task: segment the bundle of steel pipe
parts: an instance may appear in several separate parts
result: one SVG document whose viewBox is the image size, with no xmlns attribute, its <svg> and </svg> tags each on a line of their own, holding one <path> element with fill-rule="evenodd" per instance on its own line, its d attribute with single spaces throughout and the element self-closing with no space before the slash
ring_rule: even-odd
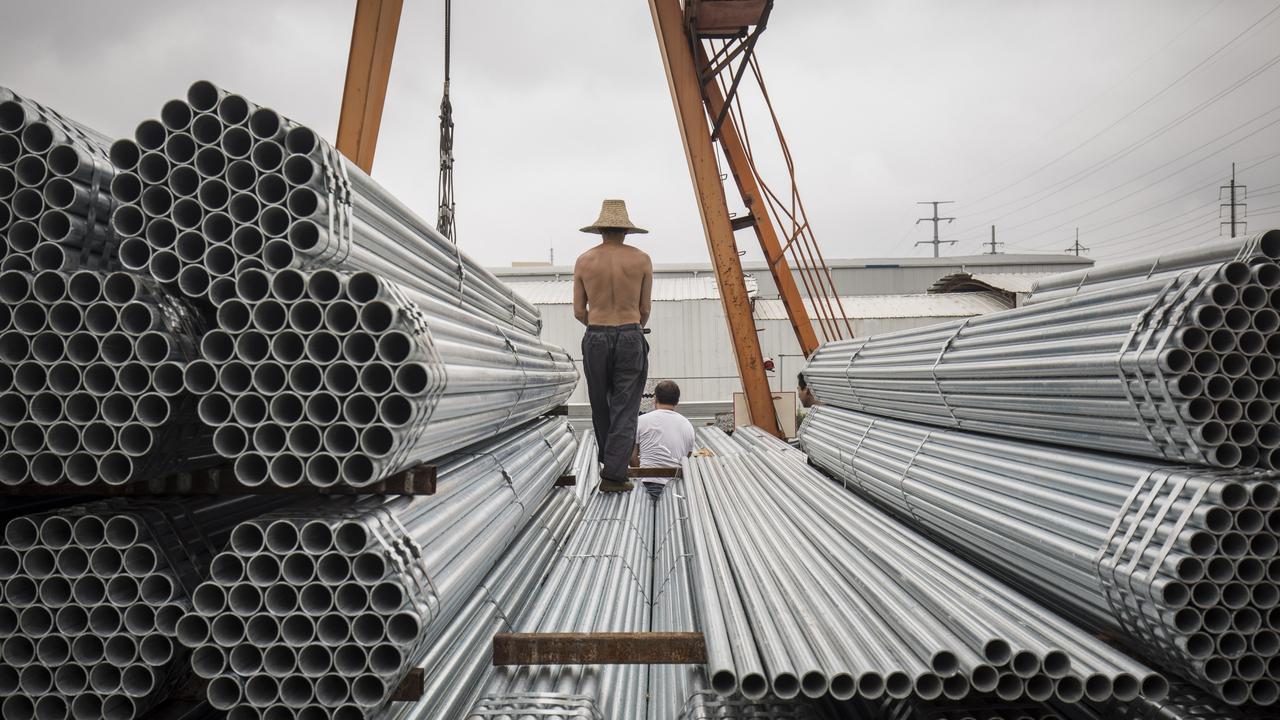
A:
<svg viewBox="0 0 1280 720">
<path fill-rule="evenodd" d="M 841 708 L 845 715 L 853 720 L 1060 720 L 1060 715 L 1044 704 L 1033 702 L 1009 702 L 989 697 L 977 697 L 959 701 L 946 700 L 926 701 L 911 698 L 905 699 L 852 700 L 844 704 Z"/>
<path fill-rule="evenodd" d="M 79 485 L 101 482 L 118 485 L 216 464 L 211 432 L 203 428 L 196 415 L 196 398 L 183 387 L 184 364 L 196 357 L 202 322 L 198 313 L 148 279 L 123 272 L 0 271 L 0 277 L 0 388 L 0 485 L 18 485 L 29 481 L 46 485 L 68 482 Z"/>
<path fill-rule="evenodd" d="M 1223 467 L 1280 467 L 1280 381 L 1275 372 L 1280 353 L 1280 267 L 1268 257 L 1253 257 L 1249 263 L 1234 261 L 1199 267 L 1148 280 L 1139 279 L 1029 306 L 921 328 L 826 344 L 813 354 L 803 374 L 812 390 L 823 403 L 889 417 L 1058 444 Z"/>
<path fill-rule="evenodd" d="M 199 419 L 215 429 L 213 446 L 217 453 L 234 463 L 235 475 L 245 484 L 362 486 L 507 430 L 540 415 L 565 401 L 577 382 L 576 368 L 568 353 L 531 336 L 364 272 L 345 275 L 327 269 L 310 272 L 288 269 L 271 272 L 243 269 L 236 280 L 236 296 L 223 302 L 216 312 L 218 326 L 201 340 L 202 360 L 186 366 L 185 387 L 200 396 Z"/>
<path fill-rule="evenodd" d="M 815 720 L 830 717 L 825 708 L 806 698 L 749 700 L 740 694 L 725 698 L 710 688 L 705 665 L 656 664 L 649 667 L 648 720 L 696 720 L 708 718 L 747 717 L 759 720 Z M 699 630 L 695 598 L 700 589 L 693 582 L 690 553 L 687 503 L 682 479 L 675 479 L 668 483 L 656 503 L 654 526 L 651 629 L 656 632 L 686 632 Z"/>
<path fill-rule="evenodd" d="M 1068 704 L 1057 702 L 1048 703 L 1063 720 L 1266 720 L 1275 716 L 1273 712 L 1260 708 L 1242 708 L 1227 706 L 1207 696 L 1197 688 L 1185 682 L 1172 682 L 1168 696 L 1158 701 L 1140 698 L 1128 703 L 1117 702 Z"/>
<path fill-rule="evenodd" d="M 625 493 L 597 493 L 524 619 L 518 625 L 519 632 L 636 632 L 649 630 L 654 506 L 651 496 L 641 488 Z M 564 713 L 576 718 L 575 712 L 593 711 L 613 720 L 645 717 L 648 671 L 645 665 L 567 666 L 503 666 L 494 673 L 468 717 L 477 719 L 514 720 L 530 712 L 543 716 Z"/>
<path fill-rule="evenodd" d="M 582 507 L 569 488 L 556 489 L 525 527 L 521 534 L 437 640 L 419 665 L 426 670 L 427 688 L 419 702 L 393 704 L 378 716 L 379 720 L 431 720 L 463 717 L 476 701 L 487 680 L 495 671 L 491 664 L 493 634 L 500 632 L 511 632 L 527 611 L 550 567 L 561 555 L 567 538 L 578 527 L 583 515 Z"/>
<path fill-rule="evenodd" d="M 1243 238 L 1235 238 L 1208 242 L 1191 249 L 1171 252 L 1152 258 L 1098 264 L 1086 269 L 1052 275 L 1035 282 L 1025 304 L 1033 304 L 1066 297 L 1085 291 L 1117 287 L 1134 281 L 1162 277 L 1195 268 L 1231 261 L 1251 261 L 1262 258 L 1280 257 L 1280 230 L 1272 230 Z"/>
<path fill-rule="evenodd" d="M 10 520 L 4 527 L 4 541 L 0 548 L 0 699 L 0 714 L 7 720 L 70 718 L 77 720 L 126 720 L 139 716 L 166 697 L 175 684 L 187 676 L 187 652 L 174 642 L 179 619 L 190 605 L 191 593 L 208 569 L 215 544 L 224 541 L 238 522 L 280 505 L 279 500 L 240 498 L 182 502 L 105 500 Z"/>
<path fill-rule="evenodd" d="M 598 459 L 598 449 L 593 430 L 583 430 L 578 435 L 578 452 L 572 465 L 575 478 L 574 493 L 580 505 L 585 508 L 598 489 L 599 481 L 600 463 Z"/>
<path fill-rule="evenodd" d="M 730 455 L 739 453 L 743 451 L 743 446 L 735 441 L 726 433 L 717 426 L 704 426 L 695 429 L 695 438 L 699 449 L 714 455 Z"/>
<path fill-rule="evenodd" d="M 755 426 L 742 426 L 735 429 L 731 436 L 732 440 L 748 450 L 752 449 L 784 453 L 792 453 L 797 458 L 803 460 L 805 456 L 803 451 L 772 435 Z"/>
<path fill-rule="evenodd" d="M 0 87 L 0 234 L 6 242 L 0 244 L 0 269 L 34 272 L 42 270 L 109 269 L 119 266 L 115 257 L 118 241 L 108 224 L 114 204 L 109 190 L 115 174 L 106 154 L 111 140 L 39 103 Z"/>
<path fill-rule="evenodd" d="M 961 699 L 973 693 L 991 693 L 1004 700 L 1091 699 L 1162 697 L 1168 684 L 1160 675 L 1085 633 L 1053 613 L 892 520 L 860 498 L 839 488 L 813 469 L 781 453 L 755 450 L 728 457 L 693 457 L 684 463 L 694 561 L 712 688 L 724 695 L 739 691 L 753 700 L 771 690 L 780 697 L 880 698 Z M 758 541 L 762 538 L 786 538 L 786 542 Z"/>
<path fill-rule="evenodd" d="M 241 524 L 231 533 L 229 547 L 212 562 L 210 579 L 194 590 L 192 609 L 177 624 L 177 639 L 191 649 L 195 674 L 210 680 L 207 697 L 214 707 L 246 715 L 271 707 L 355 717 L 370 717 L 383 706 L 408 670 L 418 664 L 549 493 L 572 459 L 577 445 L 565 419 L 541 420 L 451 456 L 439 469 L 437 494 L 429 497 L 373 497 L 342 499 L 283 510 Z"/>
<path fill-rule="evenodd" d="M 159 119 L 140 122 L 132 140 L 118 140 L 109 151 L 119 177 L 111 189 L 119 206 L 112 215 L 112 225 L 123 239 L 119 254 L 125 267 L 148 272 L 168 286 L 217 306 L 236 295 L 237 280 L 244 269 L 276 270 L 299 267 L 321 267 L 374 273 L 416 292 L 536 336 L 541 324 L 536 310 L 323 140 L 313 131 L 203 80 L 190 86 L 186 100 L 171 100 L 163 106 Z"/>
<path fill-rule="evenodd" d="M 812 462 L 908 523 L 1095 630 L 1121 638 L 1147 658 L 1197 682 L 1230 704 L 1277 702 L 1280 677 L 1280 561 L 1275 557 L 1280 540 L 1280 495 L 1274 475 L 1161 464 L 926 427 L 827 407 L 812 408 L 800 434 Z"/>
</svg>

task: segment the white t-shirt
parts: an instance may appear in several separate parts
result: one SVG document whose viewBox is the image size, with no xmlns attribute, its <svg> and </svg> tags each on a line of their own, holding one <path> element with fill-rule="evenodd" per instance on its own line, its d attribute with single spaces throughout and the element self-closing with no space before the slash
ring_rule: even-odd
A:
<svg viewBox="0 0 1280 720">
<path fill-rule="evenodd" d="M 688 420 L 676 412 L 664 409 L 657 409 L 639 416 L 637 430 L 637 443 L 639 447 L 639 467 L 680 467 L 682 461 L 693 451 L 695 443 L 694 428 Z M 646 479 L 647 482 L 658 481 L 665 485 L 665 479 Z"/>
</svg>

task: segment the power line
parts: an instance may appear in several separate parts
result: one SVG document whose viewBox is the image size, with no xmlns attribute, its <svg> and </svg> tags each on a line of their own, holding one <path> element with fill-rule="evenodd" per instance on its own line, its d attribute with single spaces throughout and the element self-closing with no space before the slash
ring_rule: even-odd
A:
<svg viewBox="0 0 1280 720">
<path fill-rule="evenodd" d="M 1189 22 L 1158 49 L 1134 66 L 1117 81 L 1085 103 L 1059 123 L 1046 131 L 1033 141 L 1021 145 L 1024 150 L 1039 144 L 1059 130 L 1067 126 L 1086 112 L 1094 108 L 1104 98 L 1127 82 L 1152 61 L 1159 57 L 1192 29 L 1198 27 L 1204 19 L 1222 5 L 1225 0 L 1219 0 Z M 971 182 L 988 176 L 1004 168 L 1013 160 L 1018 158 L 1019 154 L 1010 154 L 1001 161 L 965 179 L 960 185 L 966 186 Z M 979 202 L 1002 191 L 996 190 L 974 201 Z"/>
<path fill-rule="evenodd" d="M 1082 142 L 1027 174 L 992 192 L 978 198 L 973 202 L 978 203 L 995 196 L 1011 188 L 1016 187 L 1078 151 L 1150 105 L 1235 44 L 1263 22 L 1280 11 L 1279 4 L 1252 23 L 1239 33 L 1154 94 L 1107 126 Z M 1014 200 L 992 207 L 993 210 L 1018 201 Z"/>
<path fill-rule="evenodd" d="M 1033 239 L 1068 225 L 1128 199 L 1213 158 L 1218 154 L 1271 127 L 1280 124 L 1280 117 L 1243 136 L 1168 174 L 1129 193 L 1113 200 L 1098 208 L 1065 220 L 1057 225 L 1045 229 L 1032 234 L 1027 239 Z M 1137 180 L 1160 170 L 1178 161 L 1216 141 L 1280 109 L 1279 105 L 1229 132 L 1176 157 L 1136 177 L 1118 184 L 1106 190 L 1036 219 L 1012 226 L 1021 227 L 1102 198 Z"/>
<path fill-rule="evenodd" d="M 932 241 L 917 241 L 915 245 L 928 244 L 933 245 L 933 255 L 936 259 L 940 254 L 939 249 L 941 244 L 945 243 L 952 244 L 956 244 L 958 240 L 939 240 L 939 234 L 938 225 L 940 221 L 952 222 L 957 218 L 951 217 L 939 217 L 938 212 L 938 208 L 940 204 L 947 204 L 954 203 L 954 201 L 921 201 L 916 204 L 931 204 L 933 208 L 933 213 L 932 217 L 920 218 L 916 220 L 917 226 L 920 222 L 929 221 L 933 223 L 933 237 Z"/>
<path fill-rule="evenodd" d="M 1077 184 L 1086 178 L 1124 158 L 1145 146 L 1241 87 L 1267 70 L 1280 64 L 1280 52 L 1241 79 L 1138 141 L 1082 170 L 1043 189 L 1023 196 L 997 206 L 997 208 L 1026 200 L 1031 200 L 1018 208 L 999 214 L 993 218 L 997 220 L 1008 217 L 1027 209 L 1043 201 L 1044 197 L 1033 199 L 1039 196 L 1062 191 Z M 1229 131 L 1200 146 L 1201 148 L 1232 133 L 1280 108 L 1276 106 L 1256 118 Z M 1081 204 L 1077 204 L 1055 211 L 1051 215 Z M 1024 222 L 1019 227 L 1029 223 Z"/>
<path fill-rule="evenodd" d="M 1219 176 L 1216 170 L 1203 176 L 1195 183 L 1193 189 L 1173 196 L 1139 210 L 1125 210 L 1122 214 L 1083 228 L 1087 232 L 1095 232 L 1153 212 L 1167 205 L 1195 197 L 1201 192 L 1212 189 L 1219 184 Z M 1171 217 L 1165 217 L 1141 228 L 1136 228 L 1100 241 L 1095 241 L 1095 246 L 1113 243 L 1127 236 L 1139 233 L 1165 224 L 1178 222 L 1183 216 L 1214 205 L 1216 200 L 1212 199 L 1203 204 Z M 1280 151 L 1254 159 L 1248 164 L 1240 168 L 1243 173 L 1253 170 L 1280 157 Z M 1270 193 L 1262 192 L 1280 187 L 1280 183 L 1257 188 L 1252 196 L 1257 197 Z M 1116 200 L 1081 216 L 1082 218 L 1103 211 L 1120 201 Z M 1143 187 L 1143 190 L 1154 188 L 1168 177 Z M 976 241 L 976 238 L 960 237 L 960 242 Z"/>
</svg>

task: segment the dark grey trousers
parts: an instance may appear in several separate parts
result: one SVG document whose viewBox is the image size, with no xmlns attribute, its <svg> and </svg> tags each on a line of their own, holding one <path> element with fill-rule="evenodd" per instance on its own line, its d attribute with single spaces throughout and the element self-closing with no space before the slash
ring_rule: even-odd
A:
<svg viewBox="0 0 1280 720">
<path fill-rule="evenodd" d="M 598 458 L 603 464 L 601 475 L 604 480 L 626 481 L 629 462 L 635 442 L 639 408 L 648 373 L 648 344 L 639 324 L 617 326 L 588 326 L 582 341 L 583 373 L 586 380 L 592 413 L 592 420 L 598 447 Z"/>
</svg>

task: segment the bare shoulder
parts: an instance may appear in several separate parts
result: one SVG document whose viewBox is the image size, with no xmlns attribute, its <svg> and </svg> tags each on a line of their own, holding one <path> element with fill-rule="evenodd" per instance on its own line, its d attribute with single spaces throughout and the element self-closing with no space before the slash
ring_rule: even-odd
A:
<svg viewBox="0 0 1280 720">
<path fill-rule="evenodd" d="M 652 264 L 650 256 L 640 249 L 633 246 L 626 246 L 630 251 L 629 255 L 632 261 L 646 268 L 651 268 Z"/>
<path fill-rule="evenodd" d="M 595 257 L 598 247 L 592 247 L 581 253 L 577 258 L 575 262 L 575 269 L 582 267 L 591 263 Z"/>
</svg>

